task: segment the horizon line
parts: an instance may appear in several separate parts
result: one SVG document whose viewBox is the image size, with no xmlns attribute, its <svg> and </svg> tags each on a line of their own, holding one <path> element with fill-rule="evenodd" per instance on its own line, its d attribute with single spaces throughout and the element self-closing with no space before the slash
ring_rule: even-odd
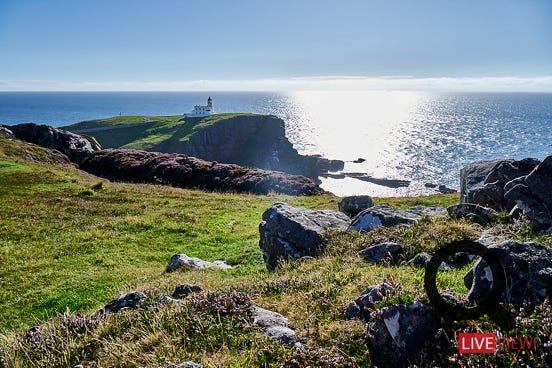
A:
<svg viewBox="0 0 552 368">
<path fill-rule="evenodd" d="M 452 92 L 552 92 L 552 75 L 532 77 L 514 77 L 510 76 L 494 77 L 427 77 L 391 76 L 370 77 L 366 76 L 316 76 L 281 78 L 192 80 L 188 81 L 150 81 L 94 82 L 83 82 L 52 80 L 0 80 L 0 92 L 198 92 L 207 91 L 230 92 L 288 92 L 310 90 L 330 91 L 335 90 L 392 90 Z"/>
</svg>

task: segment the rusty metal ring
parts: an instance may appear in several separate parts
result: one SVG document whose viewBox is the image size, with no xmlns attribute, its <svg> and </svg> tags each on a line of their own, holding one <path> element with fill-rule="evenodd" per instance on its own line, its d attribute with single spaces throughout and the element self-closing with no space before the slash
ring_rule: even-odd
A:
<svg viewBox="0 0 552 368">
<path fill-rule="evenodd" d="M 474 241 L 464 240 L 449 243 L 439 247 L 427 265 L 424 281 L 424 286 L 430 302 L 442 313 L 443 317 L 459 321 L 476 319 L 485 314 L 489 315 L 492 319 L 501 324 L 507 319 L 505 316 L 504 311 L 499 305 L 504 288 L 505 282 L 505 273 L 504 268 L 496 256 L 486 247 L 482 244 Z M 491 270 L 493 279 L 491 290 L 488 295 L 475 306 L 468 307 L 457 301 L 446 300 L 439 293 L 436 283 L 436 278 L 439 267 L 450 256 L 460 252 L 466 252 L 480 256 L 487 263 Z"/>
</svg>

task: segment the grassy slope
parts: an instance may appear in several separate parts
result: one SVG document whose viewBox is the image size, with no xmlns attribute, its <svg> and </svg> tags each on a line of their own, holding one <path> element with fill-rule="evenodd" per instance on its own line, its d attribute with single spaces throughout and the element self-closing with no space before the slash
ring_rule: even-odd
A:
<svg viewBox="0 0 552 368">
<path fill-rule="evenodd" d="M 275 201 L 286 201 L 294 205 L 315 208 L 336 208 L 338 199 L 331 196 L 306 197 L 258 196 L 208 193 L 157 186 L 108 183 L 70 167 L 33 163 L 21 158 L 25 154 L 49 162 L 48 155 L 40 148 L 0 139 L 0 328 L 6 336 L 0 338 L 0 366 L 71 366 L 80 362 L 90 366 L 166 366 L 191 359 L 208 366 L 240 367 L 298 362 L 299 366 L 340 366 L 341 362 L 353 361 L 359 366 L 370 366 L 364 339 L 364 323 L 358 320 L 346 321 L 343 314 L 348 301 L 356 298 L 366 287 L 384 279 L 400 283 L 403 291 L 387 300 L 387 304 L 422 298 L 423 271 L 408 267 L 373 266 L 362 261 L 355 254 L 364 244 L 388 240 L 405 242 L 411 254 L 457 238 L 475 238 L 482 228 L 464 222 L 444 220 L 423 221 L 409 228 L 382 229 L 366 234 L 336 232 L 332 235 L 326 256 L 309 262 L 287 264 L 277 273 L 266 273 L 258 245 L 258 223 L 265 208 Z M 247 293 L 257 305 L 275 310 L 287 316 L 301 338 L 307 342 L 306 352 L 296 352 L 268 340 L 238 314 L 234 317 L 211 312 L 199 312 L 188 305 L 126 312 L 89 325 L 86 330 L 66 330 L 72 315 L 62 315 L 45 324 L 44 331 L 52 331 L 51 337 L 36 344 L 21 342 L 12 331 L 19 331 L 66 309 L 73 311 L 93 311 L 122 292 L 147 289 L 150 297 L 171 293 L 175 285 L 185 282 L 200 284 L 205 289 L 226 293 L 238 291 Z M 237 266 L 229 271 L 208 270 L 180 271 L 170 274 L 162 273 L 169 257 L 178 251 L 209 260 L 224 259 Z M 403 207 L 418 204 L 451 204 L 457 200 L 453 194 L 416 198 L 379 199 L 375 201 Z M 442 287 L 462 291 L 462 272 L 458 271 L 441 278 Z M 538 240 L 551 242 L 549 235 Z"/>
<path fill-rule="evenodd" d="M 255 114 L 243 114 L 229 113 L 227 114 L 219 114 L 202 118 L 183 118 L 180 116 L 158 116 L 154 117 L 134 116 L 124 116 L 80 122 L 62 128 L 72 131 L 82 131 L 86 134 L 93 136 L 99 141 L 104 148 L 124 148 L 143 149 L 148 150 L 168 140 L 187 140 L 197 131 L 203 128 L 214 124 L 221 120 L 241 116 Z M 110 127 L 110 129 L 91 131 L 86 131 L 89 129 L 100 129 Z"/>
</svg>

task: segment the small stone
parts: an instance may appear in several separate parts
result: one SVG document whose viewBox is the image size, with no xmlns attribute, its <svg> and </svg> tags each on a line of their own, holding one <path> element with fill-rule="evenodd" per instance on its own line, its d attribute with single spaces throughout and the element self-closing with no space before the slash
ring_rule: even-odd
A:
<svg viewBox="0 0 552 368">
<path fill-rule="evenodd" d="M 173 298 L 182 299 L 186 297 L 190 294 L 192 293 L 201 292 L 202 290 L 201 286 L 190 284 L 180 284 L 182 285 L 177 285 L 172 295 Z"/>
<path fill-rule="evenodd" d="M 395 262 L 399 261 L 404 247 L 403 245 L 391 242 L 387 242 L 373 245 L 359 252 L 358 255 L 362 257 L 366 262 L 375 264 L 379 264 L 385 261 Z"/>
<path fill-rule="evenodd" d="M 147 296 L 143 292 L 134 292 L 121 296 L 121 297 L 110 302 L 104 306 L 103 310 L 114 313 L 127 309 L 136 309 L 143 305 L 147 299 Z"/>
</svg>

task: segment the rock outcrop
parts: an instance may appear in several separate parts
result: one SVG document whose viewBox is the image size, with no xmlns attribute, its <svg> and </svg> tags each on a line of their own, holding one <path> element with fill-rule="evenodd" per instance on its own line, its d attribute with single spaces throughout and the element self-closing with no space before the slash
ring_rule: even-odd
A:
<svg viewBox="0 0 552 368">
<path fill-rule="evenodd" d="M 369 247 L 359 252 L 358 255 L 362 257 L 366 262 L 374 264 L 378 264 L 386 262 L 396 263 L 400 260 L 401 256 L 404 246 L 400 244 L 391 242 L 383 242 L 385 243 L 376 244 Z"/>
<path fill-rule="evenodd" d="M 387 282 L 383 282 L 379 284 L 370 286 L 354 301 L 350 302 L 345 313 L 347 318 L 350 319 L 359 317 L 363 317 L 366 321 L 371 318 L 371 313 L 377 304 L 377 303 L 382 301 L 385 297 L 391 293 L 395 286 Z"/>
<path fill-rule="evenodd" d="M 362 211 L 371 207 L 374 205 L 371 197 L 367 195 L 360 195 L 356 196 L 351 196 L 345 197 L 339 202 L 338 206 L 340 211 L 344 213 L 351 218 L 355 216 Z"/>
<path fill-rule="evenodd" d="M 169 273 L 181 268 L 196 269 L 213 268 L 224 269 L 228 269 L 233 268 L 229 265 L 224 261 L 219 260 L 212 262 L 207 261 L 194 257 L 190 257 L 185 254 L 174 254 L 170 259 L 166 268 L 166 272 Z"/>
<path fill-rule="evenodd" d="M 303 176 L 291 175 L 279 172 L 248 168 L 243 167 L 233 164 L 219 164 L 180 154 L 173 154 L 150 152 L 138 150 L 103 150 L 94 153 L 82 162 L 81 168 L 91 173 L 111 180 L 142 183 L 162 184 L 185 188 L 194 188 L 218 191 L 247 192 L 261 194 L 266 194 L 272 191 L 279 193 L 294 195 L 312 195 L 322 191 L 314 181 Z"/>
<path fill-rule="evenodd" d="M 260 238 L 260 247 L 263 252 L 263 257 L 268 270 L 275 270 L 280 261 L 295 260 L 305 256 L 316 256 L 322 252 L 328 239 L 326 233 L 327 229 L 335 229 L 346 230 L 350 219 L 341 212 L 328 210 L 312 210 L 304 208 L 296 208 L 284 203 L 276 203 L 267 209 L 262 216 L 262 221 L 259 226 Z"/>
<path fill-rule="evenodd" d="M 545 299 L 552 297 L 552 248 L 541 244 L 529 242 L 523 243 L 511 241 L 489 246 L 489 250 L 495 255 L 505 269 L 506 289 L 503 295 L 503 301 L 519 306 L 525 301 L 540 303 Z M 477 302 L 483 299 L 491 291 L 493 279 L 490 268 L 485 261 L 480 259 L 468 273 L 464 279 L 465 286 L 469 288 L 468 299 Z"/>
<path fill-rule="evenodd" d="M 88 134 L 96 136 L 100 142 L 105 142 L 105 148 L 132 148 L 143 147 L 143 142 L 137 145 L 136 140 L 140 140 L 149 135 L 152 129 L 167 137 L 145 149 L 151 152 L 180 153 L 206 160 L 283 172 L 296 175 L 302 175 L 316 180 L 321 172 L 343 170 L 344 161 L 325 159 L 319 156 L 308 156 L 300 155 L 286 136 L 284 120 L 272 115 L 248 114 L 218 114 L 202 118 L 188 118 L 179 121 L 177 116 L 171 125 L 167 126 L 160 122 L 141 123 L 112 126 L 101 126 L 91 129 L 82 129 Z M 79 132 L 86 122 L 82 122 L 66 128 Z M 120 132 L 127 129 L 131 130 L 137 128 L 141 130 L 139 134 L 133 133 L 125 134 Z M 116 129 L 118 134 L 115 139 L 110 132 Z"/>
<path fill-rule="evenodd" d="M 260 327 L 265 334 L 272 339 L 285 345 L 298 348 L 302 346 L 294 330 L 292 330 L 289 326 L 287 318 L 276 312 L 254 306 L 252 309 L 253 322 Z"/>
<path fill-rule="evenodd" d="M 417 302 L 413 304 L 403 304 L 387 308 L 374 321 L 369 324 L 367 338 L 368 345 L 374 366 L 384 367 L 430 366 L 429 349 L 436 344 L 435 336 L 438 332 L 439 324 L 426 306 L 421 303 Z"/>
<path fill-rule="evenodd" d="M 142 292 L 139 291 L 126 294 L 112 301 L 105 305 L 101 311 L 116 313 L 128 309 L 136 309 L 142 306 L 147 300 L 147 296 Z"/>
<path fill-rule="evenodd" d="M 57 150 L 64 154 L 73 162 L 79 164 L 94 152 L 101 150 L 101 146 L 93 137 L 85 136 L 61 130 L 45 125 L 37 125 L 33 123 L 26 123 L 7 127 L 13 134 L 17 138 L 24 141 L 42 146 L 46 148 Z"/>
<path fill-rule="evenodd" d="M 517 161 L 511 160 L 504 160 L 475 163 L 467 166 L 461 170 L 461 204 L 473 204 L 490 208 L 499 211 L 508 211 L 512 217 L 523 217 L 531 221 L 534 227 L 538 229 L 549 229 L 552 225 L 552 175 L 552 156 L 548 156 L 543 162 L 529 158 Z"/>
<path fill-rule="evenodd" d="M 494 222 L 498 218 L 498 214 L 495 210 L 475 204 L 469 203 L 462 203 L 462 204 L 451 206 L 447 208 L 448 213 L 451 218 L 455 219 L 459 219 L 463 218 L 468 220 L 474 222 L 484 225 Z"/>
<path fill-rule="evenodd" d="M 445 208 L 436 206 L 435 207 L 417 206 L 404 210 L 398 210 L 386 205 L 377 205 L 360 212 L 352 221 L 349 230 L 354 230 L 358 231 L 362 230 L 366 231 L 370 231 L 380 226 L 390 227 L 400 225 L 410 225 L 425 216 L 433 217 L 446 216 L 447 212 Z"/>
</svg>

